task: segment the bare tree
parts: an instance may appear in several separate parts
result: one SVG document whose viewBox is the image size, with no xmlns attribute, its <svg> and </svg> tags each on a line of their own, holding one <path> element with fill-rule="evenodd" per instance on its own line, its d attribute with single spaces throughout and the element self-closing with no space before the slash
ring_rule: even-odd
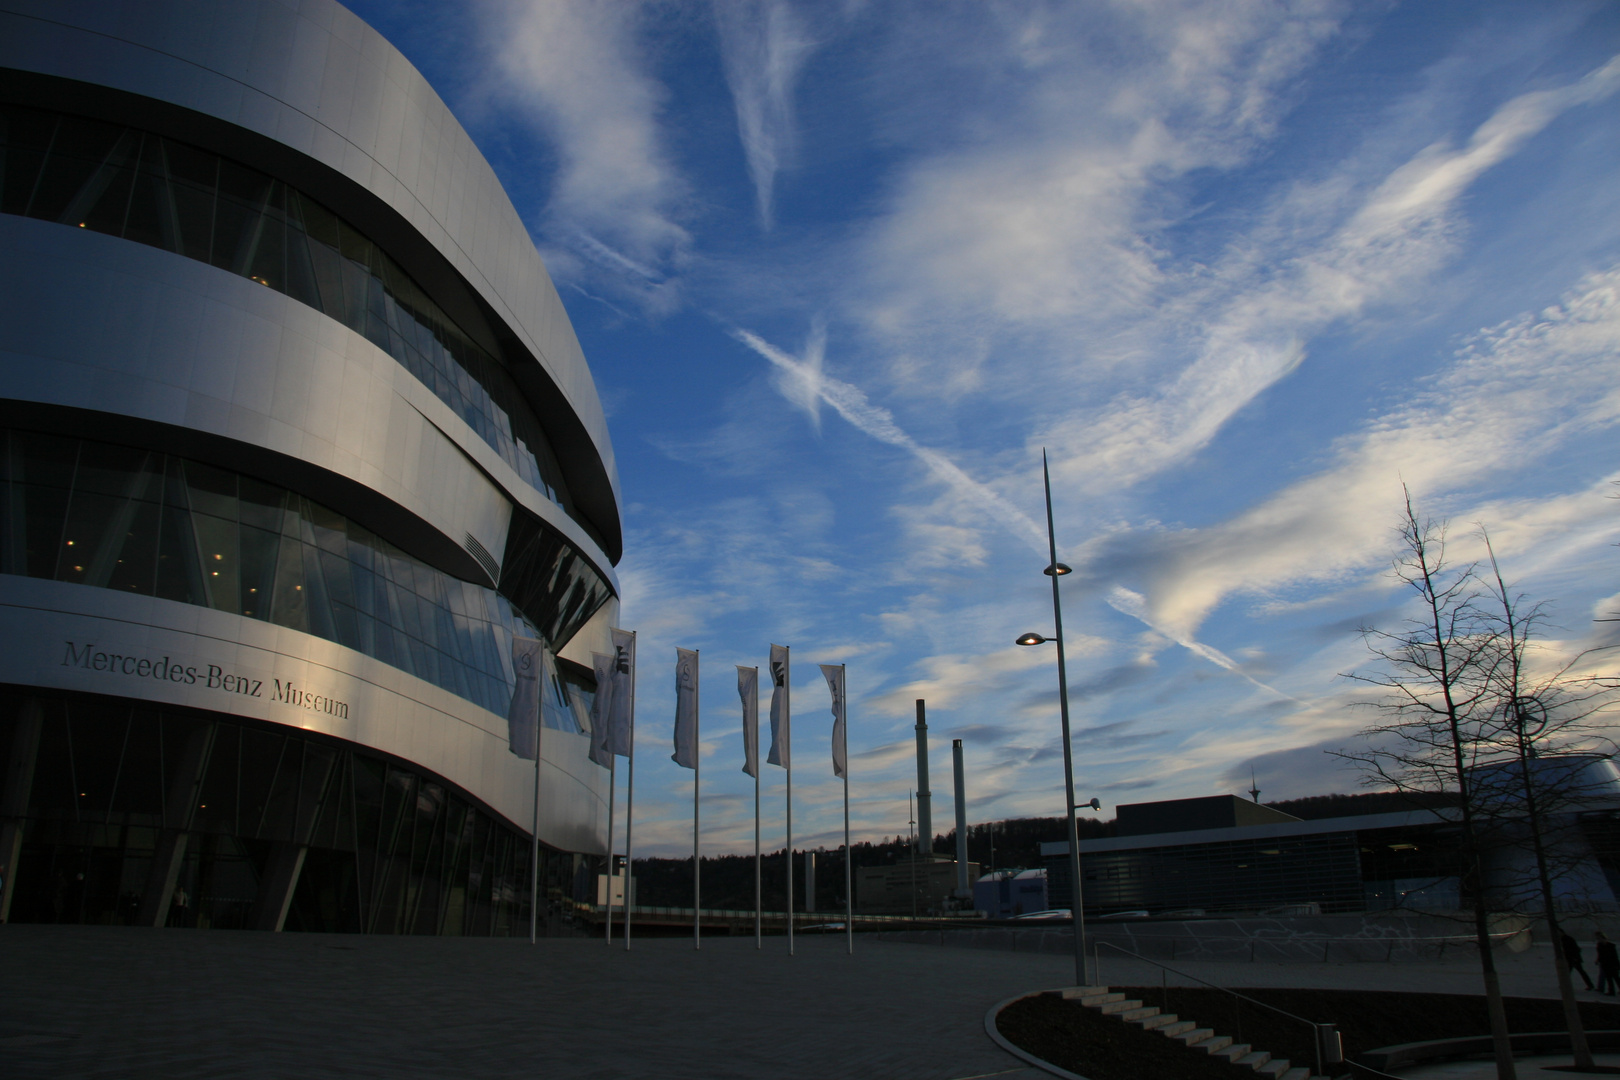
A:
<svg viewBox="0 0 1620 1080">
<path fill-rule="evenodd" d="M 1502 832 L 1522 834 L 1533 858 L 1534 913 L 1544 918 L 1553 947 L 1555 970 L 1576 1067 L 1589 1069 L 1593 1062 L 1581 1019 L 1563 943 L 1554 881 L 1571 868 L 1550 842 L 1550 831 L 1590 793 L 1585 765 L 1614 751 L 1614 743 L 1590 726 L 1589 721 L 1613 704 L 1612 690 L 1601 681 L 1571 674 L 1591 653 L 1586 651 L 1547 671 L 1533 673 L 1528 659 L 1546 616 L 1544 604 L 1532 602 L 1508 586 L 1484 526 L 1479 527 L 1488 556 L 1490 572 L 1484 583 L 1497 656 L 1491 667 L 1491 688 L 1495 701 L 1494 740 L 1505 752 L 1505 761 L 1477 771 L 1475 779 L 1480 796 L 1501 817 L 1519 826 Z"/>
<path fill-rule="evenodd" d="M 1490 917 L 1484 871 L 1487 824 L 1472 784 L 1476 767 L 1500 756 L 1503 750 L 1493 738 L 1496 696 L 1495 670 L 1500 650 L 1496 626 L 1479 604 L 1479 580 L 1474 566 L 1453 567 L 1446 561 L 1444 525 L 1419 518 L 1408 490 L 1394 565 L 1395 576 L 1415 593 L 1418 614 L 1394 630 L 1364 629 L 1364 638 L 1377 663 L 1375 671 L 1351 673 L 1350 677 L 1384 692 L 1368 705 L 1382 712 L 1384 720 L 1362 731 L 1367 749 L 1339 754 L 1357 764 L 1365 784 L 1403 791 L 1457 792 L 1461 831 L 1461 891 L 1471 904 L 1473 929 L 1482 969 L 1498 1080 L 1517 1080 L 1490 931 Z"/>
</svg>

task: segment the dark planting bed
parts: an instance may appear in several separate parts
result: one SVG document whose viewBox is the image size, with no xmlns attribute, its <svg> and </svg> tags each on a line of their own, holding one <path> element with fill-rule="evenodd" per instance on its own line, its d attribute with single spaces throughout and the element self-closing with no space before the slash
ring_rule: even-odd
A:
<svg viewBox="0 0 1620 1080">
<path fill-rule="evenodd" d="M 1027 1052 L 1092 1080 L 1138 1080 L 1145 1075 L 1184 1077 L 1188 1080 L 1253 1080 L 1254 1072 L 1051 994 L 1022 999 L 1001 1012 L 997 1025 L 1002 1035 Z M 1292 989 L 1244 989 L 1244 994 L 1309 1020 L 1338 1024 L 1347 1058 L 1387 1045 L 1489 1033 L 1484 997 L 1467 995 Z M 1310 1028 L 1213 989 L 1115 987 L 1117 991 L 1272 1054 L 1315 1069 Z M 1562 1005 L 1556 1000 L 1509 998 L 1505 1000 L 1509 1029 L 1517 1033 L 1563 1030 Z M 1620 1030 L 1620 1005 L 1582 1001 L 1581 1014 L 1588 1029 Z M 1343 1065 L 1329 1073 L 1349 1071 Z"/>
</svg>

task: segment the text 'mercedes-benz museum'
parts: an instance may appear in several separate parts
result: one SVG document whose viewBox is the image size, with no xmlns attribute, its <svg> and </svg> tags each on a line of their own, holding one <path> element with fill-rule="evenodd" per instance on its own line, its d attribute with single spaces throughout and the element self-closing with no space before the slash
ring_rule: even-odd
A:
<svg viewBox="0 0 1620 1080">
<path fill-rule="evenodd" d="M 559 655 L 544 693 L 539 822 L 542 904 L 584 900 L 606 846 L 608 772 L 587 760 L 592 652 L 605 652 L 616 613 L 621 533 L 616 473 L 603 410 L 569 319 L 522 221 L 483 157 L 431 87 L 398 51 L 338 3 L 0 0 L 0 642 L 0 921 L 493 935 L 528 931 L 535 768 L 508 748 L 514 636 L 539 638 Z"/>
</svg>

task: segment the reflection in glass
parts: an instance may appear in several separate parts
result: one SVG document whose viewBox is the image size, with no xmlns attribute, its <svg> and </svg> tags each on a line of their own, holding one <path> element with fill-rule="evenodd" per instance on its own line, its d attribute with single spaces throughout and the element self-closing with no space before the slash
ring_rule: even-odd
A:
<svg viewBox="0 0 1620 1080">
<path fill-rule="evenodd" d="M 470 425 L 526 482 L 573 515 L 571 500 L 544 429 L 500 361 L 472 341 L 390 256 L 354 228 L 308 196 L 264 174 L 201 149 L 132 128 L 11 105 L 0 105 L 0 212 L 55 221 L 159 247 L 254 280 L 332 316 L 389 353 Z"/>
<path fill-rule="evenodd" d="M 359 748 L 299 730 L 183 709 L 79 695 L 0 688 L 0 747 L 10 749 L 23 707 L 44 710 L 32 768 L 0 770 L 0 789 L 9 775 L 27 782 L 23 841 L 10 917 L 13 922 L 132 924 L 137 920 L 163 829 L 184 828 L 189 835 L 165 921 L 172 927 L 248 929 L 277 850 L 303 850 L 285 924 L 287 930 L 489 936 L 528 933 L 528 836 L 433 776 L 387 762 Z M 542 848 L 540 876 L 549 910 L 588 899 L 591 859 Z M 198 805 L 189 824 L 172 821 L 166 791 L 182 774 L 186 746 L 199 735 L 211 736 L 195 790 Z"/>
<path fill-rule="evenodd" d="M 515 684 L 510 662 L 512 634 L 565 643 L 607 599 L 607 584 L 567 544 L 537 525 L 513 529 L 515 546 L 499 590 L 466 582 L 423 563 L 339 513 L 286 489 L 187 459 L 93 441 L 0 429 L 0 571 L 153 596 L 270 622 L 343 644 L 504 716 Z M 559 681 L 546 714 L 548 726 L 582 731 L 581 714 Z"/>
</svg>

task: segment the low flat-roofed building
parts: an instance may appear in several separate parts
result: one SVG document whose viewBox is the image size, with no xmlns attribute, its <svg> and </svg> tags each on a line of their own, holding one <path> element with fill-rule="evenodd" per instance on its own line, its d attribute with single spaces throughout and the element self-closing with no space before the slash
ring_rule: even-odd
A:
<svg viewBox="0 0 1620 1080">
<path fill-rule="evenodd" d="M 1268 806 L 1231 795 L 1222 795 L 1134 804 L 1121 804 L 1116 809 L 1116 836 L 1144 835 L 1216 828 L 1274 824 L 1297 821 L 1301 819 Z"/>
<path fill-rule="evenodd" d="M 1081 841 L 1082 901 L 1087 916 L 1143 910 L 1157 914 L 1196 909 L 1211 913 L 1254 913 L 1312 905 L 1323 914 L 1393 909 L 1454 911 L 1466 904 L 1459 811 L 1446 807 L 1304 820 L 1230 796 L 1119 807 L 1119 836 Z M 1561 906 L 1583 910 L 1615 910 L 1620 862 L 1620 774 L 1609 759 L 1595 759 L 1581 766 L 1591 780 L 1558 817 L 1552 830 L 1560 876 L 1556 886 Z M 1486 866 L 1486 885 L 1496 909 L 1533 906 L 1520 825 L 1498 822 Z M 1048 902 L 1054 909 L 1072 906 L 1067 842 L 1041 844 L 1048 875 Z"/>
<path fill-rule="evenodd" d="M 904 860 L 891 865 L 858 868 L 856 872 L 856 911 L 866 914 L 921 915 L 948 910 L 952 905 L 957 884 L 957 862 L 947 857 L 933 856 L 914 860 Z M 979 874 L 979 864 L 971 862 L 967 865 L 969 878 L 976 879 Z"/>
<path fill-rule="evenodd" d="M 1364 867 L 1389 874 L 1389 879 L 1455 880 L 1460 870 L 1455 861 L 1456 844 L 1445 839 L 1457 829 L 1426 810 L 1379 815 L 1190 830 L 1085 841 L 1080 845 L 1084 907 L 1088 914 L 1128 910 L 1260 911 L 1283 905 L 1317 904 L 1324 913 L 1366 910 L 1369 905 Z M 1071 906 L 1066 842 L 1042 844 L 1049 875 L 1049 900 L 1055 908 Z"/>
<path fill-rule="evenodd" d="M 1048 910 L 1047 895 L 1047 871 L 1042 868 L 1030 869 L 1010 869 L 993 871 L 980 877 L 974 884 L 974 908 L 988 918 L 1003 919 Z"/>
</svg>

